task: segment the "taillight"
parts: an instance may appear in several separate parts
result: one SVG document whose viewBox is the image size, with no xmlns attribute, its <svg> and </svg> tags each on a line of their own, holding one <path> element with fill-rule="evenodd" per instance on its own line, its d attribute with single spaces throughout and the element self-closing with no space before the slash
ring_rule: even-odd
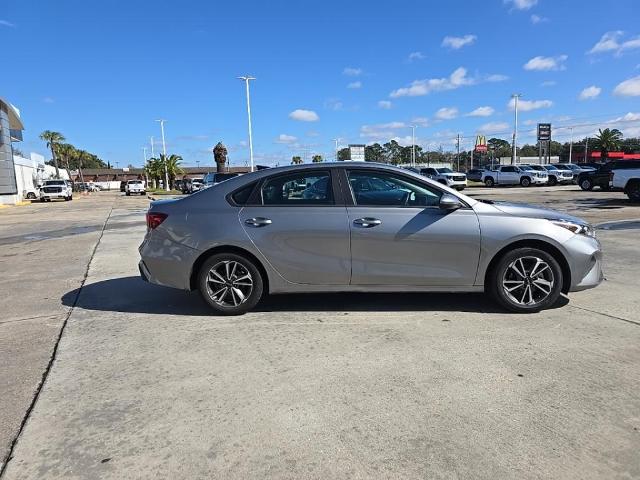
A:
<svg viewBox="0 0 640 480">
<path fill-rule="evenodd" d="M 159 226 L 168 216 L 167 214 L 163 213 L 147 212 L 146 217 L 147 225 L 148 229 L 152 230 Z"/>
</svg>

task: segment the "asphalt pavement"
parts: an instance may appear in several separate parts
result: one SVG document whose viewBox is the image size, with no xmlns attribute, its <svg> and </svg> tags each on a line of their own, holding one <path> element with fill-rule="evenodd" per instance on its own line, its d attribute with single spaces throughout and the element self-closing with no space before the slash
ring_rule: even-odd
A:
<svg viewBox="0 0 640 480">
<path fill-rule="evenodd" d="M 581 478 L 640 478 L 640 296 L 637 289 L 639 212 L 622 194 L 577 191 L 575 187 L 543 188 L 469 189 L 471 195 L 528 202 L 565 210 L 602 226 L 598 234 L 604 246 L 607 281 L 595 290 L 576 293 L 553 309 L 527 316 L 503 313 L 481 294 L 375 294 L 287 295 L 270 297 L 254 312 L 234 318 L 213 317 L 197 295 L 145 284 L 137 277 L 137 248 L 144 233 L 145 199 L 106 194 L 59 205 L 37 205 L 0 213 L 0 265 L 12 278 L 2 278 L 0 306 L 10 319 L 1 323 L 0 362 L 11 366 L 1 374 L 2 385 L 14 385 L 0 405 L 3 445 L 9 445 L 27 411 L 28 415 L 2 479 L 137 478 Z M 55 357 L 32 411 L 29 394 L 36 392 L 61 328 L 68 317 Z"/>
</svg>

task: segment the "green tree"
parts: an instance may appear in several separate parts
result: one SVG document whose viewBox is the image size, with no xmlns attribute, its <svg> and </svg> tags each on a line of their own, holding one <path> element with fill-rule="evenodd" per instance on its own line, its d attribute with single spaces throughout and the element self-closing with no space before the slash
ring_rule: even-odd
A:
<svg viewBox="0 0 640 480">
<path fill-rule="evenodd" d="M 291 164 L 297 165 L 298 164 L 302 164 L 303 162 L 302 158 L 299 156 L 293 156 L 292 159 Z"/>
<path fill-rule="evenodd" d="M 378 143 L 374 143 L 365 147 L 365 160 L 372 162 L 385 162 L 386 158 L 385 157 L 385 151 L 383 147 Z"/>
<path fill-rule="evenodd" d="M 316 154 L 317 155 L 313 155 L 312 160 L 313 163 L 318 163 L 323 162 L 323 158 L 322 155 Z"/>
<path fill-rule="evenodd" d="M 512 156 L 512 145 L 507 141 L 500 139 L 496 138 L 492 138 L 487 141 L 488 148 L 493 149 L 494 154 L 496 158 L 503 157 L 508 157 Z"/>
<path fill-rule="evenodd" d="M 619 151 L 621 147 L 623 136 L 621 132 L 617 129 L 613 129 L 605 128 L 604 130 L 600 129 L 598 133 L 595 137 L 596 143 L 596 149 L 600 150 L 602 158 L 607 158 L 610 151 Z"/>
<path fill-rule="evenodd" d="M 402 162 L 402 151 L 403 147 L 396 142 L 398 141 L 392 140 L 389 142 L 384 144 L 383 146 L 387 162 L 394 164 L 398 164 Z"/>
<path fill-rule="evenodd" d="M 59 168 L 57 159 L 56 150 L 58 145 L 66 140 L 64 136 L 61 133 L 53 131 L 46 130 L 40 134 L 39 138 L 44 141 L 46 141 L 47 147 L 51 150 L 52 158 L 55 168 L 56 174 L 56 178 L 60 178 L 59 172 Z"/>
<path fill-rule="evenodd" d="M 341 161 L 346 161 L 350 160 L 350 152 L 349 148 L 346 147 L 341 149 L 338 152 L 338 160 Z"/>
</svg>

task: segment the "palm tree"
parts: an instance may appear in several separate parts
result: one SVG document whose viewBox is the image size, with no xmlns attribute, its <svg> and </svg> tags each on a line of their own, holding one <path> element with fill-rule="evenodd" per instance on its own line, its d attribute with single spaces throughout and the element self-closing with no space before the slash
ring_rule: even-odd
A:
<svg viewBox="0 0 640 480">
<path fill-rule="evenodd" d="M 154 188 L 159 188 L 159 181 L 164 175 L 164 162 L 163 158 L 151 157 L 145 167 L 148 176 L 152 178 L 154 182 Z M 163 157 L 162 153 L 160 157 Z"/>
<path fill-rule="evenodd" d="M 213 149 L 214 159 L 217 166 L 217 172 L 223 172 L 225 165 L 227 162 L 227 156 L 228 152 L 225 146 L 219 141 Z"/>
<path fill-rule="evenodd" d="M 64 136 L 61 133 L 53 131 L 46 130 L 39 135 L 40 139 L 47 142 L 47 146 L 51 151 L 56 173 L 56 178 L 60 178 L 56 152 L 56 149 L 58 145 L 66 140 Z"/>
<path fill-rule="evenodd" d="M 317 154 L 315 155 L 313 155 L 312 160 L 313 163 L 318 163 L 323 162 L 323 159 L 321 155 Z"/>
<path fill-rule="evenodd" d="M 615 151 L 620 149 L 623 135 L 618 129 L 611 129 L 607 128 L 603 130 L 599 128 L 599 133 L 595 136 L 597 148 L 600 150 L 602 158 L 608 158 L 608 151 Z"/>
<path fill-rule="evenodd" d="M 299 156 L 294 156 L 292 157 L 292 161 L 291 163 L 295 165 L 300 164 L 304 163 L 303 162 L 302 158 Z"/>
<path fill-rule="evenodd" d="M 56 154 L 59 158 L 65 162 L 67 170 L 70 171 L 70 160 L 74 158 L 76 149 L 70 144 L 58 144 L 55 149 L 56 150 Z"/>
<path fill-rule="evenodd" d="M 169 184 L 173 185 L 175 178 L 179 175 L 184 173 L 184 172 L 180 165 L 184 159 L 179 155 L 172 154 L 165 158 L 165 156 L 161 153 L 161 159 L 166 165 L 166 169 L 168 174 L 169 180 Z"/>
</svg>

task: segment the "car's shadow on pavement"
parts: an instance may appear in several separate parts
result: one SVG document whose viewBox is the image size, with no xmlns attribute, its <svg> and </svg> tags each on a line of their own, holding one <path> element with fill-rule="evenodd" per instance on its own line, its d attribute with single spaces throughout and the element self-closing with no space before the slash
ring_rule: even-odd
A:
<svg viewBox="0 0 640 480">
<path fill-rule="evenodd" d="M 501 314 L 508 313 L 495 304 L 488 296 L 482 293 L 318 293 L 316 294 L 289 294 L 268 296 L 253 310 L 259 312 L 330 311 L 435 311 L 484 313 Z M 198 292 L 188 292 L 149 284 L 136 276 L 111 279 L 86 285 L 81 289 L 75 289 L 65 294 L 61 300 L 65 306 L 74 306 L 88 310 L 151 314 L 165 314 L 190 316 L 209 315 L 213 313 L 201 298 Z M 555 308 L 564 306 L 568 301 L 562 296 Z"/>
</svg>

